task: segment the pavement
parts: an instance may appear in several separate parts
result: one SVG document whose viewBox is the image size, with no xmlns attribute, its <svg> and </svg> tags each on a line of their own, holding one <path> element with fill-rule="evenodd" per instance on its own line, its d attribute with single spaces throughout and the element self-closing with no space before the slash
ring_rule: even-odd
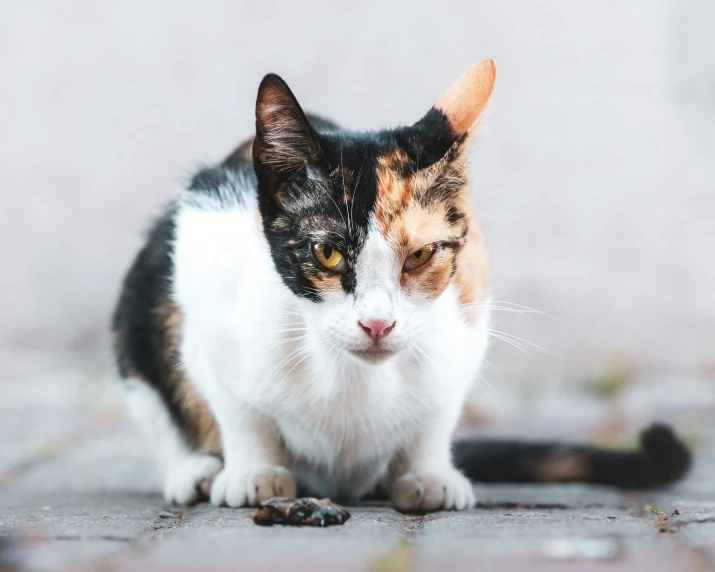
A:
<svg viewBox="0 0 715 572">
<path fill-rule="evenodd" d="M 634 493 L 583 485 L 476 486 L 478 506 L 467 513 L 441 512 L 422 517 L 402 515 L 383 504 L 371 503 L 348 507 L 352 515 L 347 524 L 323 529 L 256 526 L 248 517 L 249 510 L 217 508 L 204 504 L 186 508 L 169 507 L 161 498 L 158 478 L 146 445 L 124 416 L 116 386 L 71 376 L 53 378 L 28 384 L 0 384 L 3 397 L 0 407 L 0 570 L 54 571 L 59 570 L 171 570 L 176 572 L 198 570 L 324 570 L 394 572 L 441 570 L 715 570 L 715 421 L 712 407 L 694 398 L 690 405 L 670 409 L 669 419 L 694 442 L 697 462 L 688 479 L 668 490 Z M 631 412 L 627 397 L 608 408 L 599 426 L 579 426 L 564 412 L 588 401 L 582 396 L 566 409 L 561 401 L 555 412 L 517 418 L 484 420 L 483 432 L 551 436 L 559 431 L 573 440 L 613 432 L 613 410 Z M 631 413 L 620 431 L 629 436 L 643 420 Z M 645 508 L 653 503 L 668 516 L 681 511 L 664 522 Z M 658 411 L 654 404 L 645 406 L 643 393 L 635 392 L 643 409 Z"/>
</svg>

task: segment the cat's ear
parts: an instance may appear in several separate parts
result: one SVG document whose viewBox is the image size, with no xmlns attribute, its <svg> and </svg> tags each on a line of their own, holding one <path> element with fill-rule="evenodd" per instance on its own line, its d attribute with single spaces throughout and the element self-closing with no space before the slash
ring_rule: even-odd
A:
<svg viewBox="0 0 715 572">
<path fill-rule="evenodd" d="M 284 80 L 274 74 L 269 74 L 264 77 L 259 87 L 256 105 L 256 135 L 253 146 L 254 163 L 259 170 L 269 176 L 274 181 L 288 178 L 306 169 L 307 165 L 318 161 L 321 152 L 317 138 L 297 100 Z"/>
<path fill-rule="evenodd" d="M 462 143 L 466 141 L 478 123 L 486 108 L 492 94 L 496 77 L 496 67 L 493 60 L 485 59 L 475 64 L 463 75 L 443 94 L 429 111 L 414 127 L 420 130 L 424 139 L 425 151 L 435 160 L 443 156 L 457 145 L 462 149 Z"/>
<path fill-rule="evenodd" d="M 454 133 L 454 137 L 458 138 L 470 133 L 477 124 L 487 106 L 494 88 L 496 76 L 496 67 L 494 61 L 490 59 L 485 59 L 474 65 L 447 90 L 439 99 L 433 107 L 445 115 Z"/>
</svg>

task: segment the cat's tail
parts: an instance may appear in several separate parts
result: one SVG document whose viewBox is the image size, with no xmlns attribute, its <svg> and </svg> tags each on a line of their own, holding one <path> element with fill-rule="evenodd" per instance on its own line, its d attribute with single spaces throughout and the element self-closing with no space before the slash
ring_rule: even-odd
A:
<svg viewBox="0 0 715 572">
<path fill-rule="evenodd" d="M 464 439 L 454 442 L 453 454 L 455 463 L 472 481 L 492 483 L 579 482 L 615 486 L 624 489 L 646 489 L 667 485 L 683 477 L 689 470 L 691 463 L 691 454 L 687 447 L 680 441 L 669 426 L 662 424 L 653 424 L 640 433 L 640 447 L 631 450 L 600 448 L 596 446 L 549 443 Z"/>
</svg>

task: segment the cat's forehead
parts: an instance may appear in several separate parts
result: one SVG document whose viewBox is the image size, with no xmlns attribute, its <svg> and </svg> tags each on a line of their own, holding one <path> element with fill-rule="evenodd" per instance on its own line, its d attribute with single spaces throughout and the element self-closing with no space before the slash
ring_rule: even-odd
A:
<svg viewBox="0 0 715 572">
<path fill-rule="evenodd" d="M 464 214 L 463 190 L 467 182 L 466 171 L 462 162 L 440 161 L 433 158 L 445 156 L 444 148 L 437 153 L 426 153 L 420 142 L 425 138 L 408 128 L 403 129 L 359 134 L 343 133 L 324 136 L 323 142 L 327 163 L 329 190 L 315 196 L 323 205 L 322 212 L 332 219 L 328 226 L 360 227 L 366 231 L 368 226 L 387 237 L 392 245 L 404 246 L 413 239 L 420 241 L 452 234 L 453 227 L 462 225 Z M 447 129 L 448 125 L 437 122 L 432 126 L 436 129 Z"/>
<path fill-rule="evenodd" d="M 363 132 L 353 132 L 345 130 L 338 130 L 318 135 L 323 152 L 329 164 L 333 167 L 339 166 L 351 169 L 382 165 L 388 165 L 404 174 L 406 170 L 415 171 L 426 168 L 444 156 L 449 146 L 449 142 L 452 137 L 452 129 L 445 115 L 435 111 L 429 123 L 429 137 L 425 137 L 425 125 L 405 126 L 397 128 Z"/>
</svg>

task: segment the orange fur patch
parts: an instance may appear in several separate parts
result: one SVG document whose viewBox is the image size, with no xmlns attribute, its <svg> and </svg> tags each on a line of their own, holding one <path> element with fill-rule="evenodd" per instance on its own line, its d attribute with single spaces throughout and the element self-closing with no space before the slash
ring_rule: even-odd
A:
<svg viewBox="0 0 715 572">
<path fill-rule="evenodd" d="M 207 404 L 191 383 L 177 363 L 183 318 L 181 310 L 172 303 L 167 302 L 157 308 L 157 317 L 163 327 L 164 337 L 164 344 L 162 350 L 164 360 L 170 372 L 170 379 L 166 381 L 174 387 L 179 405 L 191 425 L 190 429 L 199 452 L 206 453 L 220 453 L 221 447 L 219 429 Z"/>
<path fill-rule="evenodd" d="M 437 102 L 434 107 L 446 115 L 454 131 L 455 135 L 460 136 L 471 131 L 476 124 L 487 105 L 492 94 L 496 77 L 496 67 L 494 61 L 489 58 L 474 65 L 443 94 Z"/>
<path fill-rule="evenodd" d="M 388 242 L 403 259 L 426 245 L 442 242 L 456 242 L 456 248 L 436 252 L 429 262 L 412 272 L 401 275 L 401 283 L 407 293 L 423 295 L 430 300 L 439 296 L 448 285 L 454 274 L 461 304 L 474 304 L 486 301 L 489 290 L 489 271 L 486 250 L 477 222 L 473 217 L 466 170 L 460 162 L 453 166 L 454 173 L 449 176 L 461 178 L 463 186 L 454 196 L 423 204 L 420 200 L 440 176 L 444 165 L 438 165 L 404 178 L 399 175 L 401 163 L 408 159 L 397 151 L 379 158 L 377 172 L 378 193 L 374 216 L 379 229 Z M 456 224 L 451 224 L 446 218 L 451 207 L 465 217 Z M 479 314 L 478 309 L 464 315 L 469 324 L 476 324 Z"/>
<path fill-rule="evenodd" d="M 306 272 L 305 275 L 307 279 L 311 282 L 318 293 L 329 293 L 342 294 L 343 290 L 340 275 L 336 274 L 329 274 L 325 272 L 319 274 L 316 270 L 315 272 Z"/>
<path fill-rule="evenodd" d="M 459 291 L 459 301 L 464 310 L 464 319 L 471 325 L 476 325 L 483 310 L 482 309 L 488 298 L 491 286 L 489 265 L 487 249 L 477 222 L 473 217 L 470 221 L 465 244 L 457 257 L 457 269 L 455 275 L 455 282 Z"/>
<path fill-rule="evenodd" d="M 590 474 L 590 469 L 589 456 L 584 453 L 567 452 L 550 459 L 539 462 L 535 468 L 536 475 L 539 480 L 543 482 L 583 482 Z"/>
</svg>

